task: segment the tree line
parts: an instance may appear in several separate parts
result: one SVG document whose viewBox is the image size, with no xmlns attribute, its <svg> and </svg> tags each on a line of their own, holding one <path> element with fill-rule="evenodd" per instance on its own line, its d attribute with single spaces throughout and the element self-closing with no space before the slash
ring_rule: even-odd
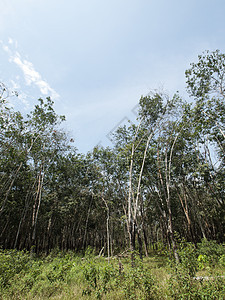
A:
<svg viewBox="0 0 225 300">
<path fill-rule="evenodd" d="M 86 154 L 79 154 L 61 125 L 65 118 L 56 114 L 51 98 L 40 99 L 31 112 L 26 116 L 10 107 L 8 100 L 8 91 L 4 84 L 0 84 L 0 248 L 33 249 L 37 252 L 47 252 L 56 247 L 62 250 L 71 249 L 77 251 L 85 250 L 89 245 L 110 256 L 126 248 L 133 250 L 138 249 L 141 255 L 148 255 L 149 247 L 156 248 L 163 245 L 171 250 L 178 261 L 179 259 L 176 249 L 177 239 L 184 239 L 196 244 L 203 238 L 220 242 L 225 242 L 225 185 L 224 181 L 225 169 L 225 54 L 217 50 L 213 52 L 207 51 L 198 56 L 198 63 L 193 63 L 185 73 L 189 99 L 185 100 L 177 93 L 171 97 L 160 91 L 155 91 L 140 99 L 137 122 L 128 126 L 119 127 L 113 135 L 114 147 L 96 147 Z"/>
</svg>

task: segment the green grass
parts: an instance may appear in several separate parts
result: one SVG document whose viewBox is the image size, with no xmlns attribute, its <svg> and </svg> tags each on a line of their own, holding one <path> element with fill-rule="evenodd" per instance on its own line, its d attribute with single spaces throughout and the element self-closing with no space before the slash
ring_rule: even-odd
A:
<svg viewBox="0 0 225 300">
<path fill-rule="evenodd" d="M 199 254 L 190 244 L 181 246 L 179 252 L 182 262 L 178 265 L 172 260 L 165 255 L 158 255 L 154 253 L 149 257 L 141 261 L 136 254 L 133 266 L 131 266 L 130 257 L 112 258 L 109 264 L 106 258 L 102 257 L 96 257 L 92 251 L 88 250 L 84 257 L 72 252 L 63 253 L 58 251 L 53 251 L 50 255 L 41 257 L 34 257 L 27 252 L 10 250 L 0 251 L 0 299 L 95 299 L 225 299 L 225 279 L 220 276 L 225 276 L 225 266 L 222 254 L 217 259 L 214 251 L 212 260 L 209 253 L 203 264 L 198 260 Z M 199 276 L 211 278 L 208 280 L 197 280 L 193 278 Z M 119 260 L 123 267 L 119 267 Z"/>
</svg>

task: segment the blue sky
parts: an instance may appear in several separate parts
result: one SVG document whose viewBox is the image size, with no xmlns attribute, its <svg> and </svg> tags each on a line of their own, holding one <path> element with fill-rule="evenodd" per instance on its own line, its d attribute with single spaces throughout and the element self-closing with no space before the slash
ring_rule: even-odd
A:
<svg viewBox="0 0 225 300">
<path fill-rule="evenodd" d="M 133 107 L 137 104 L 141 95 L 145 95 L 154 89 L 163 89 L 171 95 L 179 89 L 186 98 L 184 70 L 189 67 L 190 63 L 197 60 L 197 55 L 202 53 L 205 49 L 212 50 L 219 49 L 225 53 L 225 0 L 219 0 L 128 0 L 79 0 L 0 0 L 0 80 L 10 87 L 16 89 L 20 95 L 18 99 L 12 100 L 15 107 L 25 112 L 29 111 L 39 97 L 51 96 L 55 102 L 55 108 L 57 113 L 66 115 L 67 121 L 64 126 L 73 138 L 79 151 L 86 152 L 101 142 L 102 146 L 111 145 L 106 135 L 126 117 L 135 121 L 135 116 L 132 112 Z"/>
</svg>

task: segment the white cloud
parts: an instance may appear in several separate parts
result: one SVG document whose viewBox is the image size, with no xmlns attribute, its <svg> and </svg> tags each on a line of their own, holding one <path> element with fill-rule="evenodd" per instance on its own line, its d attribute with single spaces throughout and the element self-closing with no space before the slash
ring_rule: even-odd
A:
<svg viewBox="0 0 225 300">
<path fill-rule="evenodd" d="M 8 46 L 4 45 L 2 45 L 2 47 L 4 51 L 9 53 L 9 51 L 10 51 Z"/>
<path fill-rule="evenodd" d="M 11 38 L 9 38 L 8 41 L 9 44 L 13 44 L 13 39 Z"/>
<path fill-rule="evenodd" d="M 33 64 L 27 60 L 23 59 L 18 51 L 12 50 L 6 45 L 1 42 L 2 47 L 4 51 L 8 53 L 9 57 L 9 61 L 15 63 L 22 71 L 24 75 L 24 79 L 25 79 L 27 85 L 29 85 L 29 86 L 33 84 L 37 86 L 42 94 L 46 96 L 50 96 L 54 100 L 59 98 L 60 97 L 58 93 L 52 88 L 50 86 L 47 81 L 43 80 L 39 72 L 36 71 Z M 9 38 L 8 43 L 13 46 L 17 49 L 17 42 L 15 41 L 11 38 Z"/>
<path fill-rule="evenodd" d="M 28 108 L 29 110 L 30 106 L 28 99 L 28 95 L 22 92 L 23 93 L 19 93 L 18 97 L 23 104 L 24 104 L 27 110 Z"/>
<path fill-rule="evenodd" d="M 14 81 L 15 80 L 10 80 L 11 86 L 13 90 L 18 90 L 20 88 L 20 84 L 19 83 Z"/>
<path fill-rule="evenodd" d="M 18 81 L 10 80 L 10 90 L 19 96 L 18 97 L 18 98 L 22 104 L 23 104 L 26 109 L 30 109 L 30 102 L 27 100 L 30 98 L 27 94 L 22 91 L 21 92 L 21 87 L 19 83 L 20 77 L 18 76 L 16 76 L 16 80 Z M 12 106 L 14 106 L 14 102 L 16 102 L 16 98 L 12 98 L 10 102 Z"/>
</svg>

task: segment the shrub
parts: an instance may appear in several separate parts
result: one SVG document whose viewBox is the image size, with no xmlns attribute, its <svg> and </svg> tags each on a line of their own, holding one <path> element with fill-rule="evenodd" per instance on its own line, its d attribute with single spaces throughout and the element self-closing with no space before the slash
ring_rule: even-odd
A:
<svg viewBox="0 0 225 300">
<path fill-rule="evenodd" d="M 172 274 L 168 282 L 168 295 L 173 299 L 224 299 L 225 289 L 225 278 L 215 275 L 207 277 L 196 277 L 196 273 L 198 269 L 202 269 L 209 266 L 213 262 L 218 261 L 219 254 L 221 254 L 224 248 L 214 242 L 209 242 L 204 240 L 199 246 L 198 251 L 192 244 L 183 242 L 179 245 L 178 253 L 181 261 L 180 264 L 172 263 Z"/>
<path fill-rule="evenodd" d="M 154 277 L 148 268 L 143 266 L 143 262 L 141 261 L 136 261 L 134 266 L 127 269 L 121 281 L 120 279 L 120 287 L 121 289 L 124 293 L 126 299 L 159 299 L 159 289 L 157 285 L 156 281 Z"/>
<path fill-rule="evenodd" d="M 225 255 L 225 248 L 223 244 L 219 244 L 215 241 L 213 240 L 209 241 L 205 239 L 203 239 L 201 243 L 198 244 L 198 249 L 200 258 L 198 259 L 203 262 L 204 260 L 205 265 L 209 265 L 213 266 L 217 263 L 218 263 L 221 256 Z"/>
<path fill-rule="evenodd" d="M 18 274 L 23 270 L 27 270 L 29 267 L 30 257 L 28 253 L 28 252 L 12 250 L 0 250 L 0 286 L 1 290 L 5 288 L 10 284 L 10 280 L 17 274 Z"/>
</svg>

